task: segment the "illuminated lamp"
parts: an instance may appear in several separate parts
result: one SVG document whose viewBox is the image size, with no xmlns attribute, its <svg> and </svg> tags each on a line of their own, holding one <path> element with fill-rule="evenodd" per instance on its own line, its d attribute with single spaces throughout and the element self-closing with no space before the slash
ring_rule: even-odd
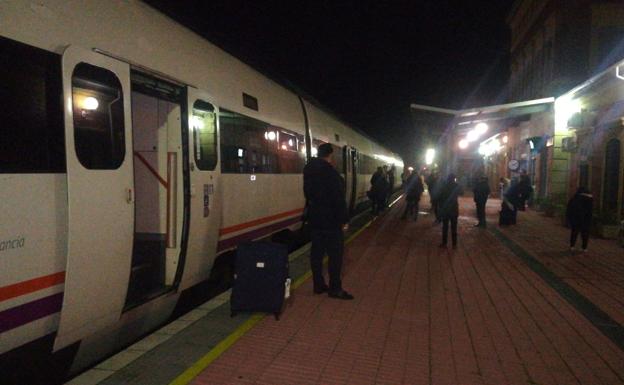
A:
<svg viewBox="0 0 624 385">
<path fill-rule="evenodd" d="M 282 144 L 281 149 L 283 150 L 287 150 L 288 148 L 289 147 L 285 144 Z"/>
<path fill-rule="evenodd" d="M 94 97 L 90 96 L 83 99 L 82 104 L 82 109 L 87 110 L 95 110 L 98 108 L 99 104 L 98 100 Z"/>
<path fill-rule="evenodd" d="M 427 165 L 431 165 L 435 156 L 435 149 L 434 149 L 431 148 L 426 150 L 425 158 L 425 162 Z"/>
<path fill-rule="evenodd" d="M 275 132 L 273 131 L 267 131 L 269 132 L 265 132 L 265 139 L 272 141 L 274 141 L 275 140 L 277 136 Z"/>
<path fill-rule="evenodd" d="M 200 116 L 194 115 L 191 118 L 191 125 L 194 129 L 201 130 L 204 128 L 204 124 L 203 120 Z"/>
<path fill-rule="evenodd" d="M 288 146 L 293 147 L 294 145 L 294 143 L 292 139 L 289 139 L 288 142 Z"/>
<path fill-rule="evenodd" d="M 478 132 L 476 130 L 472 130 L 467 133 L 466 139 L 468 142 L 472 142 L 477 140 L 479 136 Z"/>
<path fill-rule="evenodd" d="M 479 136 L 480 135 L 481 135 L 488 131 L 489 127 L 486 123 L 482 122 L 480 123 L 479 123 L 475 126 L 475 130 Z"/>
<path fill-rule="evenodd" d="M 466 139 L 463 139 L 459 141 L 458 145 L 461 150 L 466 149 L 468 147 L 469 143 Z"/>
<path fill-rule="evenodd" d="M 315 155 L 316 157 L 318 153 L 318 149 L 316 147 L 312 147 L 311 151 L 311 155 L 314 157 Z"/>
<path fill-rule="evenodd" d="M 580 101 L 576 99 L 572 99 L 571 95 L 565 95 L 556 99 L 554 104 L 555 108 L 555 134 L 563 133 L 567 133 L 568 129 L 568 122 L 571 117 L 575 114 L 581 112 L 581 106 Z"/>
<path fill-rule="evenodd" d="M 508 137 L 509 136 L 505 135 L 502 140 L 504 144 L 507 144 L 508 142 Z"/>
</svg>

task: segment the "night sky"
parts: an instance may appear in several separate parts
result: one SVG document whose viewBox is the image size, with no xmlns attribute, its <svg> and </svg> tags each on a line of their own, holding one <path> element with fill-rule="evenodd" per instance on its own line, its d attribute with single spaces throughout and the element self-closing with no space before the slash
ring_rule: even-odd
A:
<svg viewBox="0 0 624 385">
<path fill-rule="evenodd" d="M 225 0 L 146 0 L 150 4 L 245 62 L 276 79 L 288 81 L 311 96 L 344 120 L 372 136 L 409 159 L 416 139 L 410 122 L 409 105 L 415 103 L 451 108 L 506 103 L 506 85 L 509 75 L 509 34 L 505 21 L 513 0 L 469 1 L 395 1 L 391 2 L 367 1 L 310 1 L 276 2 Z"/>
</svg>

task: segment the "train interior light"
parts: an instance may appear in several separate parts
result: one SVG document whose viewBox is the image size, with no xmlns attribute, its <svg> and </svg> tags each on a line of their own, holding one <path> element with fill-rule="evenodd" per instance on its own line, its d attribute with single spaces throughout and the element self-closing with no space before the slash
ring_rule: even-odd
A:
<svg viewBox="0 0 624 385">
<path fill-rule="evenodd" d="M 82 103 L 82 108 L 86 110 L 95 110 L 98 108 L 99 104 L 98 99 L 92 96 L 91 96 L 84 98 L 84 99 Z"/>
<path fill-rule="evenodd" d="M 467 148 L 469 143 L 466 139 L 463 139 L 459 141 L 458 145 L 461 150 L 462 148 L 462 150 Z"/>
<path fill-rule="evenodd" d="M 200 131 L 204 128 L 204 124 L 203 117 L 200 116 L 196 114 L 191 117 L 191 126 L 196 130 L 200 130 Z"/>
</svg>

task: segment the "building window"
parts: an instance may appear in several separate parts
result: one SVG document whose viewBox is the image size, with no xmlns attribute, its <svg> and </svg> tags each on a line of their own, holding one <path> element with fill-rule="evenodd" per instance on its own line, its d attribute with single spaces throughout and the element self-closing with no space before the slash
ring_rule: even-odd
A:
<svg viewBox="0 0 624 385">
<path fill-rule="evenodd" d="M 244 106 L 253 110 L 258 111 L 259 109 L 258 102 L 257 98 L 254 97 L 245 93 L 243 93 L 243 104 Z"/>
<path fill-rule="evenodd" d="M 85 63 L 80 63 L 75 68 L 72 75 L 72 91 L 75 151 L 80 162 L 86 169 L 116 169 L 122 164 L 125 154 L 125 137 L 123 95 L 121 84 L 115 74 L 108 70 Z"/>
<path fill-rule="evenodd" d="M 61 56 L 8 39 L 0 37 L 0 122 L 0 173 L 65 173 L 65 155 L 62 95 Z"/>
<path fill-rule="evenodd" d="M 195 163 L 200 170 L 214 170 L 216 166 L 218 158 L 217 153 L 217 141 L 216 118 L 214 108 L 211 104 L 198 99 L 193 105 L 193 111 L 191 121 L 191 125 L 193 132 L 195 152 Z"/>
<path fill-rule="evenodd" d="M 605 154 L 605 169 L 603 187 L 603 212 L 612 211 L 617 210 L 618 200 L 619 181 L 620 169 L 619 167 L 620 163 L 620 141 L 616 139 L 612 139 L 607 142 Z"/>
</svg>

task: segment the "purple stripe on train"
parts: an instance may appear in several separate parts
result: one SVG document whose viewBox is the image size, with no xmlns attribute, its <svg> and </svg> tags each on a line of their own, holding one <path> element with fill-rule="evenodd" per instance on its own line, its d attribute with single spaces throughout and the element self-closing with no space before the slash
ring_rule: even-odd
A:
<svg viewBox="0 0 624 385">
<path fill-rule="evenodd" d="M 60 311 L 62 307 L 63 297 L 63 292 L 49 296 L 21 305 L 5 310 L 0 312 L 0 333 L 10 330 L 31 322 L 45 317 Z"/>
<path fill-rule="evenodd" d="M 217 250 L 218 252 L 235 247 L 239 243 L 256 239 L 269 234 L 275 231 L 288 226 L 292 225 L 301 221 L 301 217 L 299 214 L 298 216 L 261 228 L 224 240 L 218 242 Z"/>
</svg>

